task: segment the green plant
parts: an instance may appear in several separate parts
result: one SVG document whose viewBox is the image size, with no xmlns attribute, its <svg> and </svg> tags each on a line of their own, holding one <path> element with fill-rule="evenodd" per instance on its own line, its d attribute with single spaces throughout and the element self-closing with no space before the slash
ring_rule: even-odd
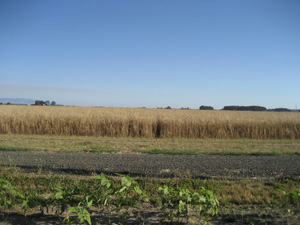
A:
<svg viewBox="0 0 300 225">
<path fill-rule="evenodd" d="M 162 206 L 162 210 L 168 212 L 168 216 L 171 221 L 173 221 L 174 217 L 177 217 L 178 222 L 183 214 L 187 221 L 185 222 L 189 222 L 189 216 L 190 209 L 195 209 L 199 214 L 199 219 L 206 223 L 208 220 L 208 213 L 211 209 L 213 215 L 215 215 L 218 211 L 219 202 L 215 196 L 211 191 L 207 190 L 202 187 L 202 189 L 196 192 L 192 192 L 186 188 L 182 187 L 177 187 L 176 189 L 170 188 L 165 185 L 163 187 L 159 187 L 159 192 L 160 190 L 162 194 L 161 201 Z"/>
<path fill-rule="evenodd" d="M 60 186 L 58 186 L 57 185 L 56 190 L 57 191 L 55 195 L 54 205 L 57 207 L 56 214 L 60 215 L 68 209 L 68 205 L 75 206 L 77 201 L 76 202 L 75 196 L 78 195 L 80 190 L 77 188 L 68 188 Z"/>
<path fill-rule="evenodd" d="M 107 210 L 108 217 L 109 221 L 108 220 L 109 224 L 111 223 L 110 218 L 111 220 L 111 213 L 113 204 L 114 186 L 113 188 L 114 182 L 111 178 L 106 177 L 102 172 L 101 175 L 95 176 L 93 179 L 100 182 L 100 185 L 94 190 L 92 194 L 92 198 L 95 200 L 95 204 L 99 205 L 104 206 L 102 212 L 106 210 Z"/>
<path fill-rule="evenodd" d="M 89 210 L 92 206 L 93 202 L 93 200 L 89 200 L 89 197 L 87 196 L 84 201 L 82 201 L 78 203 L 77 207 L 70 207 L 68 208 L 68 212 L 66 217 L 64 220 L 64 222 L 72 223 L 81 224 L 87 222 L 91 225 L 91 219 L 90 215 Z M 70 219 L 69 212 L 75 213 L 77 216 Z"/>
<path fill-rule="evenodd" d="M 19 190 L 8 181 L 6 180 L 0 179 L 0 208 L 2 205 L 3 209 L 3 218 L 5 215 L 6 209 L 11 209 L 14 203 L 14 202 L 17 198 L 24 199 L 24 195 L 20 194 Z"/>
<path fill-rule="evenodd" d="M 24 198 L 22 194 L 23 201 L 22 204 L 22 211 L 26 218 L 28 210 L 28 209 L 31 210 L 35 207 L 34 206 L 38 205 L 39 203 L 34 202 L 36 201 L 36 196 L 32 195 L 24 196 Z"/>
<path fill-rule="evenodd" d="M 140 188 L 137 182 L 132 180 L 127 176 L 126 176 L 120 174 L 116 174 L 121 177 L 121 183 L 119 184 L 107 177 L 103 174 L 94 177 L 94 179 L 99 180 L 102 188 L 93 193 L 93 198 L 99 203 L 104 206 L 108 213 L 109 217 L 109 224 L 110 222 L 110 217 L 113 205 L 115 210 L 118 214 L 122 209 L 125 209 L 123 216 L 126 220 L 129 208 L 136 206 L 140 199 L 147 199 Z"/>
<path fill-rule="evenodd" d="M 120 212 L 120 210 L 124 207 L 125 211 L 122 216 L 126 219 L 128 215 L 128 212 L 129 208 L 137 206 L 136 205 L 140 199 L 147 199 L 146 197 L 140 188 L 138 183 L 136 181 L 132 180 L 127 176 L 122 175 L 120 174 L 116 174 L 122 177 L 121 181 L 121 185 L 119 189 L 115 189 L 114 195 L 117 197 L 116 212 Z"/>
<path fill-rule="evenodd" d="M 192 201 L 193 208 L 196 208 L 200 216 L 200 218 L 204 218 L 204 222 L 208 220 L 208 212 L 211 211 L 212 211 L 212 216 L 216 215 L 218 212 L 219 202 L 213 192 L 202 187 L 201 190 L 198 191 L 193 193 L 193 203 Z"/>
<path fill-rule="evenodd" d="M 32 210 L 34 206 L 39 205 L 36 201 L 36 196 L 33 194 L 26 195 L 21 194 L 19 190 L 8 181 L 6 180 L 0 179 L 0 208 L 2 205 L 4 214 L 5 214 L 6 209 L 10 209 L 14 206 L 12 205 L 17 205 L 21 202 L 22 202 L 21 207 L 22 211 L 26 218 L 28 209 Z"/>
<path fill-rule="evenodd" d="M 287 205 L 289 203 L 293 205 L 298 207 L 300 204 L 300 189 L 295 189 L 295 190 L 291 192 L 287 192 L 283 190 L 279 189 L 277 190 L 282 193 L 284 197 L 284 201 L 282 203 L 282 207 L 284 207 L 284 209 Z M 291 211 L 288 207 L 287 210 L 289 212 Z M 298 209 L 296 212 L 300 212 Z"/>
</svg>

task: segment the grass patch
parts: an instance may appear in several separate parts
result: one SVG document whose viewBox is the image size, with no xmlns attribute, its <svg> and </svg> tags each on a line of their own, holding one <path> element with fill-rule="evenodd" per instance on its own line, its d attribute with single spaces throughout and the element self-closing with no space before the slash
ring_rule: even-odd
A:
<svg viewBox="0 0 300 225">
<path fill-rule="evenodd" d="M 176 150 L 159 149 L 154 149 L 152 150 L 147 150 L 149 151 L 141 150 L 133 150 L 133 152 L 138 152 L 148 154 L 160 154 L 177 155 L 198 155 L 195 153 L 190 151 Z"/>
<path fill-rule="evenodd" d="M 236 156 L 246 155 L 255 156 L 273 156 L 290 155 L 298 155 L 298 153 L 290 153 L 282 154 L 278 152 L 255 152 L 244 154 L 246 153 L 235 151 L 236 152 L 223 151 L 225 152 L 219 151 L 221 152 L 206 152 L 201 154 L 206 155 L 219 155 L 223 156 L 227 155 Z"/>
<path fill-rule="evenodd" d="M 19 147 L 10 147 L 0 146 L 0 151 L 32 151 L 32 149 Z"/>
<path fill-rule="evenodd" d="M 92 149 L 90 150 L 83 150 L 83 152 L 92 153 L 116 153 L 119 151 L 115 150 L 111 150 L 99 149 Z"/>
<path fill-rule="evenodd" d="M 208 139 L 186 138 L 145 138 L 123 137 L 96 137 L 66 136 L 28 135 L 6 135 L 0 134 L 0 148 L 4 150 L 19 150 L 42 151 L 74 151 L 78 152 L 82 151 L 99 152 L 108 152 L 112 151 L 124 153 L 134 153 L 138 152 L 158 154 L 201 154 L 224 155 L 300 155 L 300 140 L 276 140 L 230 139 Z"/>
</svg>

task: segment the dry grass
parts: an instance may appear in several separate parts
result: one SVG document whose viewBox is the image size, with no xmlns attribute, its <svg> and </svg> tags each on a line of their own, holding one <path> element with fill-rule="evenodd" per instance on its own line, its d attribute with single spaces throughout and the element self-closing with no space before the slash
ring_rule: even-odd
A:
<svg viewBox="0 0 300 225">
<path fill-rule="evenodd" d="M 12 106 L 2 105 L 0 108 L 0 134 L 21 134 L 64 135 L 97 136 L 122 137 L 160 137 L 165 138 L 174 137 L 197 138 L 238 138 L 261 139 L 300 139 L 300 113 L 284 112 L 253 112 L 219 111 L 181 110 L 147 109 L 115 108 L 61 107 L 29 106 Z"/>
</svg>

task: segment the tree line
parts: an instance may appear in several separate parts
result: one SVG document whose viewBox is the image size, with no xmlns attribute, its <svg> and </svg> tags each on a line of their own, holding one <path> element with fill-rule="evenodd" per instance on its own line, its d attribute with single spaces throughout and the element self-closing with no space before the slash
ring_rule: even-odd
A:
<svg viewBox="0 0 300 225">
<path fill-rule="evenodd" d="M 51 106 L 49 105 L 54 106 L 56 105 L 56 102 L 55 101 L 51 101 L 51 104 L 49 100 L 44 101 L 42 100 L 36 100 L 35 103 L 35 105 L 42 105 Z"/>
<path fill-rule="evenodd" d="M 222 110 L 235 111 L 265 111 L 284 112 L 290 112 L 295 111 L 300 112 L 300 110 L 293 110 L 286 108 L 281 108 L 267 109 L 266 107 L 260 106 L 238 106 L 232 105 L 230 106 L 224 106 Z M 51 101 L 51 102 L 48 100 L 45 101 L 41 100 L 36 100 L 34 105 L 45 106 L 55 106 L 58 104 L 54 101 Z M 199 108 L 199 110 L 214 110 L 214 108 L 212 106 L 202 105 Z M 158 107 L 158 109 L 173 109 L 169 106 L 165 107 Z M 188 110 L 191 108 L 187 107 L 182 107 L 180 109 L 184 110 Z M 10 105 L 12 103 L 8 102 L 7 101 L 6 105 Z M 4 103 L 0 102 L 0 106 L 1 105 Z M 142 107 L 145 108 L 147 107 Z"/>
<path fill-rule="evenodd" d="M 268 111 L 281 112 L 285 112 L 296 111 L 298 110 L 293 110 L 285 108 L 281 108 L 267 109 L 266 107 L 260 106 L 224 106 L 222 110 L 237 111 Z M 199 110 L 214 110 L 214 108 L 212 106 L 202 105 L 199 108 Z M 173 109 L 169 106 L 165 107 L 158 107 L 158 109 Z M 188 107 L 183 107 L 179 109 L 186 110 L 191 109 Z M 300 111 L 299 109 L 298 111 Z"/>
<path fill-rule="evenodd" d="M 30 105 L 36 105 L 45 106 L 43 105 L 50 106 L 55 106 L 58 104 L 54 101 L 51 101 L 51 102 L 48 100 L 45 101 L 41 100 L 35 100 L 35 103 Z M 26 105 L 28 104 L 17 103 L 13 103 L 9 102 L 5 103 L 0 102 L 0 105 L 6 104 L 7 105 Z"/>
<path fill-rule="evenodd" d="M 260 106 L 224 106 L 222 110 L 237 111 L 268 111 L 283 112 L 287 112 L 294 111 L 296 110 L 286 109 L 288 108 L 283 108 L 267 109 L 266 107 Z M 198 109 L 203 110 L 213 110 L 213 107 L 209 106 L 203 106 L 203 105 Z"/>
</svg>

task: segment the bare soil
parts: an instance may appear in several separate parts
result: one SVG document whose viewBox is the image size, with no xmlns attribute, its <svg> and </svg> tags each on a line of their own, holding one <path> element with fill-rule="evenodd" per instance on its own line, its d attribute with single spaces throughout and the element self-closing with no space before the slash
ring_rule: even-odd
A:
<svg viewBox="0 0 300 225">
<path fill-rule="evenodd" d="M 145 154 L 114 154 L 100 153 L 102 154 L 93 153 L 37 152 L 0 151 L 0 166 L 8 166 L 19 167 L 26 170 L 33 171 L 41 170 L 52 171 L 56 173 L 89 174 L 94 172 L 112 175 L 116 173 L 126 174 L 132 177 L 136 176 L 161 177 L 185 177 L 205 179 L 226 179 L 232 180 L 247 179 L 270 180 L 287 178 L 295 180 L 300 180 L 300 156 L 242 156 L 194 155 L 167 155 L 157 154 L 153 155 Z"/>
<path fill-rule="evenodd" d="M 300 224 L 300 213 L 295 208 L 290 212 L 285 208 L 274 208 L 262 206 L 244 205 L 242 206 L 220 207 L 218 215 L 210 216 L 209 223 L 213 225 L 224 224 L 230 224 L 234 225 L 245 224 L 270 225 L 276 224 L 280 225 L 293 224 Z M 148 203 L 143 203 L 140 208 L 129 212 L 127 219 L 124 219 L 122 215 L 122 210 L 119 214 L 113 213 L 110 216 L 105 213 L 101 213 L 99 209 L 93 209 L 91 214 L 92 224 L 106 224 L 111 223 L 127 225 L 140 224 L 171 224 L 178 225 L 187 224 L 187 220 L 183 216 L 178 222 L 177 218 L 172 221 L 169 220 L 166 212 L 162 212 L 159 207 L 154 207 Z M 50 210 L 42 216 L 37 209 L 33 210 L 25 219 L 24 215 L 17 213 L 18 209 L 12 209 L 9 214 L 4 215 L 7 218 L 0 217 L 0 225 L 13 225 L 17 224 L 24 225 L 28 224 L 37 225 L 58 224 L 62 224 L 65 217 L 65 213 L 61 217 L 55 216 L 55 212 Z M 192 220 L 196 224 L 202 224 L 199 219 L 195 211 L 190 211 L 190 223 Z M 71 213 L 70 219 L 72 217 Z"/>
</svg>

